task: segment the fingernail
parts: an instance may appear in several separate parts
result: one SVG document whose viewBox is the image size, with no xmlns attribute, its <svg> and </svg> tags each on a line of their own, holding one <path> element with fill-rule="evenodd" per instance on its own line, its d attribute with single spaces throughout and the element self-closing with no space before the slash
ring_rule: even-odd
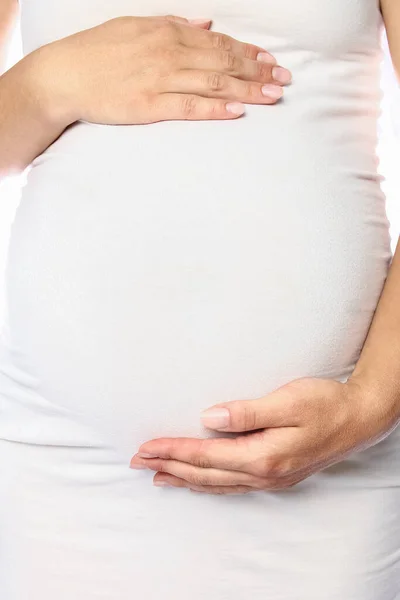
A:
<svg viewBox="0 0 400 600">
<path fill-rule="evenodd" d="M 285 84 L 290 82 L 292 78 L 291 75 L 290 71 L 282 67 L 277 66 L 272 69 L 272 75 L 275 80 L 282 84 Z"/>
<path fill-rule="evenodd" d="M 234 114 L 239 115 L 243 114 L 245 110 L 245 108 L 244 104 L 236 102 L 232 102 L 234 103 L 227 103 L 226 106 L 227 111 L 228 111 Z"/>
<path fill-rule="evenodd" d="M 272 64 L 276 64 L 276 59 L 268 53 L 264 52 L 259 52 L 256 57 L 257 61 L 266 62 Z"/>
<path fill-rule="evenodd" d="M 155 454 L 146 453 L 142 452 L 139 452 L 135 455 L 142 458 L 154 458 L 159 457 Z"/>
<path fill-rule="evenodd" d="M 228 409 L 224 408 L 216 408 L 214 409 L 207 409 L 201 413 L 201 417 L 203 424 L 209 427 L 216 428 L 223 428 L 229 425 L 230 418 L 230 414 Z"/>
<path fill-rule="evenodd" d="M 270 84 L 266 84 L 262 86 L 261 90 L 263 95 L 276 99 L 280 98 L 283 94 L 283 90 L 281 86 Z"/>
<path fill-rule="evenodd" d="M 163 487 L 170 486 L 171 488 L 170 484 L 165 481 L 154 481 L 153 484 L 155 486 Z"/>
<path fill-rule="evenodd" d="M 145 465 L 137 463 L 131 463 L 130 466 L 130 468 L 135 469 L 146 469 L 149 468 Z"/>
</svg>

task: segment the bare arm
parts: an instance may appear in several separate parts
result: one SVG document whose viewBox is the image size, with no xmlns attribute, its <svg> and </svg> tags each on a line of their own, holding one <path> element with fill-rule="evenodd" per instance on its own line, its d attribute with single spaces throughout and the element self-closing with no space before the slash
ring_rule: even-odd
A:
<svg viewBox="0 0 400 600">
<path fill-rule="evenodd" d="M 360 383 L 367 393 L 371 393 L 371 400 L 377 402 L 388 401 L 398 415 L 400 412 L 400 242 L 398 242 L 391 266 L 365 343 L 352 377 Z M 381 6 L 386 28 L 391 55 L 397 75 L 400 79 L 400 2 L 396 0 L 381 0 Z"/>
<path fill-rule="evenodd" d="M 209 31 L 210 20 L 192 24 L 185 18 L 173 15 L 154 17 L 118 17 L 45 45 L 30 53 L 0 77 L 0 178 L 23 170 L 61 134 L 67 126 L 77 120 L 113 124 L 146 124 L 163 120 L 184 119 L 188 120 L 235 119 L 244 112 L 243 102 L 268 105 L 276 103 L 283 93 L 282 87 L 292 79 L 290 72 L 276 64 L 276 60 L 262 47 L 240 41 L 222 33 Z M 188 75 L 190 67 L 195 67 L 195 74 Z"/>
<path fill-rule="evenodd" d="M 15 27 L 18 10 L 18 0 L 2 0 L 0 4 L 0 70 L 1 74 L 0 79 L 0 182 L 5 176 L 23 171 L 32 161 L 37 156 L 60 135 L 67 123 L 63 124 L 51 115 L 50 106 L 40 98 L 39 88 L 35 87 L 35 78 L 38 71 L 38 61 L 30 55 L 24 58 L 8 71 L 4 72 L 5 59 L 11 35 Z"/>
<path fill-rule="evenodd" d="M 393 64 L 395 70 L 400 83 L 400 2 L 397 0 L 381 0 L 381 8 L 384 21 Z"/>
<path fill-rule="evenodd" d="M 4 72 L 7 49 L 15 24 L 18 11 L 18 0 L 1 0 L 0 7 L 0 73 Z"/>
<path fill-rule="evenodd" d="M 6 176 L 20 173 L 60 135 L 69 123 L 57 113 L 57 107 L 52 105 L 51 98 L 46 96 L 45 91 L 39 84 L 41 72 L 40 52 L 35 51 L 22 59 L 0 77 L 0 182 Z"/>
</svg>

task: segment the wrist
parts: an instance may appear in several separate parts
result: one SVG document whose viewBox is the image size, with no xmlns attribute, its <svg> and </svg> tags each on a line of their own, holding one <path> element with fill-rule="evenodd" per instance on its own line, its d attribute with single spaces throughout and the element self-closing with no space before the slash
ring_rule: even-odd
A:
<svg viewBox="0 0 400 600">
<path fill-rule="evenodd" d="M 378 377 L 372 373 L 363 369 L 356 365 L 356 367 L 347 381 L 348 386 L 355 390 L 360 397 L 364 399 L 366 406 L 376 411 L 381 414 L 387 413 L 391 414 L 394 418 L 400 418 L 400 382 L 395 382 L 389 377 Z"/>
</svg>

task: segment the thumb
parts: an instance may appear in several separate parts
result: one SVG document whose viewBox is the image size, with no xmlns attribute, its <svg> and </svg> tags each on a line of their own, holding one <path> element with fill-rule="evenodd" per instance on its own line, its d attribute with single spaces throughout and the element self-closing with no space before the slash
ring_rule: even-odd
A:
<svg viewBox="0 0 400 600">
<path fill-rule="evenodd" d="M 294 411 L 296 400 L 300 399 L 299 390 L 291 389 L 287 384 L 262 397 L 249 400 L 236 400 L 215 405 L 201 413 L 201 421 L 205 427 L 221 431 L 234 432 L 242 432 L 273 427 L 294 426 L 298 425 L 299 419 L 298 411 Z"/>
<path fill-rule="evenodd" d="M 203 28 L 208 29 L 211 22 L 211 19 L 202 18 L 196 19 L 189 19 L 173 15 L 167 15 L 166 14 L 165 19 L 175 22 Z"/>
</svg>

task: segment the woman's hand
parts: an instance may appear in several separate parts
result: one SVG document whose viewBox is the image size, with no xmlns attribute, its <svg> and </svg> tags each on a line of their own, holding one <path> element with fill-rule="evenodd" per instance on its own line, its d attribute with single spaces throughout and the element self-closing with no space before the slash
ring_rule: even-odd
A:
<svg viewBox="0 0 400 600">
<path fill-rule="evenodd" d="M 130 463 L 132 468 L 148 468 L 158 472 L 153 480 L 156 485 L 165 484 L 211 494 L 245 493 L 266 490 L 279 490 L 293 486 L 316 472 L 342 460 L 350 454 L 373 445 L 387 436 L 397 425 L 399 410 L 389 402 L 368 396 L 360 383 L 350 378 L 345 384 L 332 379 L 306 378 L 295 379 L 264 397 L 252 400 L 237 400 L 217 405 L 202 413 L 203 422 L 206 427 L 225 432 L 239 432 L 237 437 L 200 439 L 190 438 L 158 438 L 142 444 Z M 152 454 L 154 458 L 143 458 Z M 250 432 L 243 436 L 240 432 Z"/>
<path fill-rule="evenodd" d="M 78 120 L 108 124 L 141 124 L 164 120 L 186 119 L 190 120 L 235 118 L 245 109 L 236 103 L 274 104 L 282 94 L 282 85 L 290 81 L 290 73 L 276 65 L 276 60 L 264 49 L 258 46 L 241 42 L 223 33 L 208 31 L 210 21 L 192 25 L 186 18 L 167 15 L 158 17 L 118 17 L 43 46 L 33 52 L 37 66 L 34 78 L 42 83 L 39 95 L 48 98 L 51 106 L 56 106 L 61 119 L 71 123 Z M 231 113 L 226 107 L 230 102 L 240 110 Z M 261 52 L 265 63 L 256 57 Z M 273 77 L 282 77 L 280 82 Z"/>
</svg>

